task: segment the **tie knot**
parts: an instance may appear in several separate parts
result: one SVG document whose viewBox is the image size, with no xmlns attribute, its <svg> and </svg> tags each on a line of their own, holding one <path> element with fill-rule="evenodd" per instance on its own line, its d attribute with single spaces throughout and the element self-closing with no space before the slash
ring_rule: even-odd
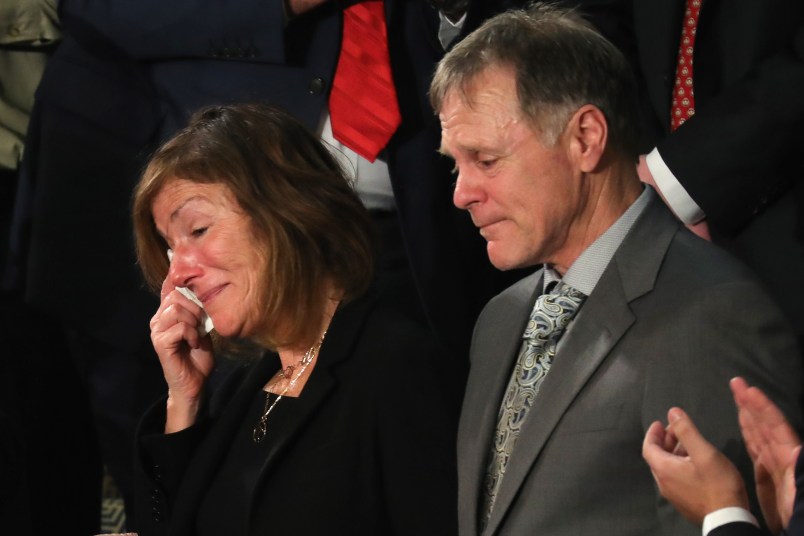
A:
<svg viewBox="0 0 804 536">
<path fill-rule="evenodd" d="M 577 312 L 586 297 L 583 293 L 562 282 L 549 294 L 543 294 L 538 297 L 530 316 L 523 338 L 527 339 L 546 340 L 557 338 L 561 335 Z"/>
<path fill-rule="evenodd" d="M 558 296 L 559 297 L 567 297 L 574 300 L 583 300 L 586 296 L 580 291 L 563 282 L 560 282 L 556 285 L 555 285 L 550 293 L 548 293 L 548 297 Z"/>
</svg>

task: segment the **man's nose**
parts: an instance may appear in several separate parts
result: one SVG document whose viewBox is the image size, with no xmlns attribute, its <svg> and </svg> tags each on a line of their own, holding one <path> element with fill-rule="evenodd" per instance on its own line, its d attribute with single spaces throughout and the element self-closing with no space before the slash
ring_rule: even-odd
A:
<svg viewBox="0 0 804 536">
<path fill-rule="evenodd" d="M 470 174 L 463 171 L 459 172 L 455 183 L 453 195 L 453 204 L 460 209 L 469 210 L 473 204 L 481 201 L 482 193 L 476 181 L 474 181 Z"/>
</svg>

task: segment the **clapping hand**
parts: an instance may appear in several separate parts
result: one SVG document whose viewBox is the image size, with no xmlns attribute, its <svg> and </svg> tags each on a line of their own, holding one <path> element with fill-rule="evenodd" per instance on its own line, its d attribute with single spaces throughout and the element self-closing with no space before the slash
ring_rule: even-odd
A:
<svg viewBox="0 0 804 536">
<path fill-rule="evenodd" d="M 799 438 L 777 406 L 771 402 L 763 392 L 755 387 L 749 387 L 743 378 L 734 378 L 730 384 L 738 410 L 739 422 L 746 447 L 753 462 L 758 498 L 767 524 L 772 533 L 777 534 L 788 524 L 792 514 L 795 492 L 795 466 L 801 446 Z"/>
<path fill-rule="evenodd" d="M 671 408 L 668 412 L 668 427 L 656 420 L 648 429 L 643 444 L 643 456 L 648 463 L 662 495 L 675 506 L 678 511 L 691 522 L 700 525 L 707 514 L 724 507 L 739 506 L 748 509 L 748 501 L 743 480 L 736 468 L 727 458 L 702 436 L 688 415 L 679 408 Z"/>
</svg>

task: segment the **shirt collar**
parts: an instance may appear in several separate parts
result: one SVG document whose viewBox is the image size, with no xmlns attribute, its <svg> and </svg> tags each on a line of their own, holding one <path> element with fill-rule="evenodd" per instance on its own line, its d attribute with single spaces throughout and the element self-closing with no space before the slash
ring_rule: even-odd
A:
<svg viewBox="0 0 804 536">
<path fill-rule="evenodd" d="M 589 296 L 619 247 L 637 219 L 643 212 L 655 194 L 652 188 L 646 186 L 641 194 L 617 220 L 617 221 L 581 253 L 562 278 L 551 266 L 545 266 L 543 288 L 547 288 L 552 281 L 561 281 Z"/>
</svg>

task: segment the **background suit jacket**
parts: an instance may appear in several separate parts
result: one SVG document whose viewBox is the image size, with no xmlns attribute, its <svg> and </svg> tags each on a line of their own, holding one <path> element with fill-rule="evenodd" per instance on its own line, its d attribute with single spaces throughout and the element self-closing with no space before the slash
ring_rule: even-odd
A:
<svg viewBox="0 0 804 536">
<path fill-rule="evenodd" d="M 636 222 L 565 335 L 518 439 L 484 534 L 513 535 L 540 533 L 559 535 L 601 533 L 621 536 L 653 534 L 696 535 L 700 532 L 660 498 L 647 465 L 640 455 L 644 433 L 653 420 L 665 420 L 667 410 L 675 404 L 687 410 L 707 437 L 737 463 L 750 483 L 751 464 L 743 447 L 727 381 L 738 373 L 766 390 L 799 425 L 798 396 L 801 392 L 801 369 L 795 340 L 774 306 L 744 268 L 719 249 L 686 232 L 656 196 Z M 471 352 L 471 368 L 458 431 L 459 533 L 463 536 L 477 535 L 478 503 L 499 408 L 542 277 L 541 270 L 495 297 L 485 308 L 476 325 Z"/>
<path fill-rule="evenodd" d="M 376 307 L 373 300 L 362 298 L 336 312 L 311 377 L 297 400 L 279 402 L 269 417 L 266 443 L 270 449 L 259 475 L 264 490 L 250 499 L 250 529 L 259 534 L 259 526 L 273 534 L 420 534 L 447 535 L 456 533 L 455 442 L 458 407 L 443 389 L 443 377 L 432 372 L 431 362 L 443 354 L 424 330 L 390 311 Z M 181 432 L 164 436 L 164 400 L 144 420 L 139 451 L 141 467 L 136 529 L 141 536 L 194 534 L 200 506 L 211 480 L 223 464 L 233 441 L 251 442 L 251 433 L 238 435 L 246 410 L 280 364 L 274 354 L 269 354 L 249 368 L 229 377 L 210 402 L 209 419 Z M 236 507 L 230 504 L 216 504 L 218 511 Z"/>
<path fill-rule="evenodd" d="M 788 276 L 804 270 L 804 164 L 798 154 L 804 142 L 804 133 L 799 127 L 804 117 L 804 3 L 790 0 L 703 0 L 698 22 L 694 52 L 695 116 L 670 134 L 670 107 L 686 0 L 577 0 L 592 22 L 629 57 L 637 74 L 643 130 L 643 154 L 656 146 L 667 166 L 705 213 L 715 240 L 732 251 L 760 275 L 787 316 L 792 319 L 800 339 L 804 341 L 804 282 Z"/>
</svg>

